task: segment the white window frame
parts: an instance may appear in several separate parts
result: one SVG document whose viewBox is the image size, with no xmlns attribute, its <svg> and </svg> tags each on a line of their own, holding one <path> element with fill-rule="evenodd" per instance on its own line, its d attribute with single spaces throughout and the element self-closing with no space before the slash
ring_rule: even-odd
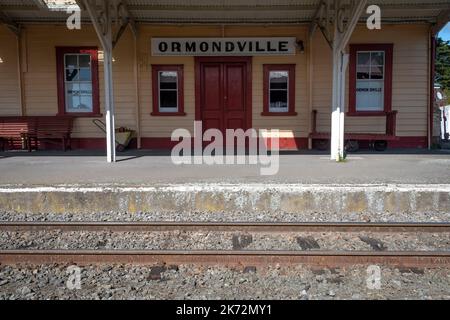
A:
<svg viewBox="0 0 450 320">
<path fill-rule="evenodd" d="M 366 83 L 375 82 L 381 82 L 383 89 L 382 104 L 379 109 L 373 109 L 361 108 L 361 106 L 358 106 L 358 100 L 356 92 L 355 107 L 355 112 L 383 112 L 385 109 L 385 94 L 386 87 L 385 89 L 386 71 L 386 52 L 383 50 L 357 50 L 356 53 L 356 85 L 355 87 L 358 91 L 358 82 L 368 82 Z M 371 53 L 383 53 L 383 79 L 371 79 L 372 65 Z M 358 57 L 360 53 L 369 53 L 370 55 L 369 60 L 370 64 L 369 65 L 369 79 L 358 79 L 358 67 L 363 66 L 358 64 Z"/>
<path fill-rule="evenodd" d="M 74 52 L 76 53 L 66 53 L 63 55 L 64 75 L 64 82 L 65 112 L 68 114 L 84 113 L 89 114 L 94 112 L 94 87 L 92 75 L 92 58 L 91 54 L 87 53 L 80 53 Z M 68 84 L 75 84 L 79 84 L 81 92 L 81 84 L 90 84 L 91 88 L 91 110 L 84 110 L 80 109 L 78 110 L 74 108 L 70 109 L 68 107 Z M 77 56 L 77 69 L 79 70 L 81 69 L 79 59 L 80 56 L 89 56 L 89 68 L 83 67 L 82 69 L 89 69 L 90 79 L 89 81 L 76 80 L 74 81 L 67 81 L 67 70 L 70 70 L 66 64 L 66 56 Z M 78 96 L 80 97 L 82 96 L 79 91 Z M 80 72 L 78 76 L 82 75 Z"/>
</svg>

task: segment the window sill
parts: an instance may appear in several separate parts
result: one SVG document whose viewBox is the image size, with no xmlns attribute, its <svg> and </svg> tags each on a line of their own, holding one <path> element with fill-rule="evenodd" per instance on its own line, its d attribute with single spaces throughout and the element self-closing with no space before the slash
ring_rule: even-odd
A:
<svg viewBox="0 0 450 320">
<path fill-rule="evenodd" d="M 81 117 L 90 118 L 98 118 L 103 117 L 103 114 L 101 113 L 59 113 L 55 116 L 62 117 L 72 117 L 83 118 Z"/>
<path fill-rule="evenodd" d="M 150 116 L 185 116 L 188 115 L 184 112 L 151 112 Z"/>
<path fill-rule="evenodd" d="M 367 112 L 360 111 L 356 111 L 354 112 L 347 112 L 346 115 L 350 117 L 365 117 L 374 116 L 372 117 L 379 116 L 386 116 L 387 114 L 387 112 L 383 111 L 365 111 Z"/>
<path fill-rule="evenodd" d="M 261 113 L 261 116 L 296 116 L 299 114 L 296 112 L 291 112 L 293 111 L 287 112 L 268 112 L 266 111 Z"/>
</svg>

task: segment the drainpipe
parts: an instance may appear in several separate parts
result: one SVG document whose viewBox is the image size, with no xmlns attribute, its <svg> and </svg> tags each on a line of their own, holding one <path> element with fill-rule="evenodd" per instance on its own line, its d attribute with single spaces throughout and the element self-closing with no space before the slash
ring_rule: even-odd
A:
<svg viewBox="0 0 450 320">
<path fill-rule="evenodd" d="M 434 33 L 430 31 L 430 70 L 429 74 L 430 76 L 429 83 L 430 88 L 429 97 L 429 113 L 428 136 L 428 149 L 431 149 L 433 141 L 433 137 L 434 113 L 434 101 L 435 103 L 434 94 L 435 71 L 436 49 L 436 37 Z"/>
<path fill-rule="evenodd" d="M 19 92 L 18 96 L 20 109 L 20 116 L 26 116 L 25 90 L 24 84 L 23 73 L 23 63 L 24 65 L 23 57 L 24 49 L 23 51 L 24 30 L 21 26 L 19 30 L 16 34 L 16 41 L 17 63 L 17 70 L 18 86 Z"/>
<path fill-rule="evenodd" d="M 313 35 L 309 34 L 308 38 L 307 47 L 307 73 L 308 81 L 307 79 L 308 91 L 308 119 L 311 121 L 308 121 L 308 135 L 312 132 L 312 121 L 311 116 L 312 118 L 313 102 Z M 311 150 L 312 148 L 312 138 L 308 137 L 308 149 Z"/>
<path fill-rule="evenodd" d="M 134 64 L 135 98 L 135 121 L 137 140 L 137 149 L 141 149 L 141 133 L 140 112 L 140 91 L 139 84 L 140 86 L 139 77 L 139 53 L 138 38 L 138 34 L 132 31 L 134 42 Z"/>
</svg>

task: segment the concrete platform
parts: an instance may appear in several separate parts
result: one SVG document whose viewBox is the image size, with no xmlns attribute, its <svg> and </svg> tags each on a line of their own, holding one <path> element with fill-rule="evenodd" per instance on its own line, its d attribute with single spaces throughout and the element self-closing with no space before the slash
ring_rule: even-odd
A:
<svg viewBox="0 0 450 320">
<path fill-rule="evenodd" d="M 351 155 L 345 163 L 331 162 L 326 154 L 285 154 L 280 157 L 280 172 L 273 176 L 261 176 L 258 165 L 230 165 L 226 166 L 188 165 L 179 166 L 172 164 L 170 156 L 164 154 L 139 152 L 120 156 L 118 163 L 106 164 L 104 156 L 70 152 L 65 154 L 57 153 L 10 154 L 0 159 L 0 213 L 24 214 L 89 215 L 95 213 L 107 213 L 106 219 L 122 214 L 131 219 L 143 214 L 142 219 L 159 220 L 224 220 L 247 221 L 251 220 L 334 221 L 450 221 L 450 154 L 442 153 L 379 154 L 365 153 Z"/>
<path fill-rule="evenodd" d="M 450 151 L 423 152 L 402 150 L 389 153 L 360 153 L 349 155 L 347 162 L 339 163 L 330 161 L 327 153 L 317 153 L 307 152 L 281 155 L 278 175 L 270 176 L 260 176 L 260 165 L 222 165 L 218 166 L 198 165 L 183 165 L 179 166 L 172 164 L 170 156 L 162 152 L 140 151 L 130 152 L 119 155 L 119 163 L 108 164 L 101 152 L 34 152 L 30 154 L 26 152 L 0 153 L 0 185 L 12 184 L 37 185 L 51 186 L 57 184 L 68 184 L 95 185 L 100 184 L 143 185 L 189 183 L 271 183 L 320 184 L 450 184 Z"/>
</svg>

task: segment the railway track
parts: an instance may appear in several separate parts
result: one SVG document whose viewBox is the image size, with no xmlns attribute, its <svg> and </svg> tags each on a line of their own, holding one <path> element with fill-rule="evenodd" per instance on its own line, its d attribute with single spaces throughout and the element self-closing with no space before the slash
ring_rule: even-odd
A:
<svg viewBox="0 0 450 320">
<path fill-rule="evenodd" d="M 177 230 L 181 229 L 187 231 L 241 231 L 264 232 L 323 232 L 327 231 L 352 232 L 364 231 L 377 232 L 450 232 L 450 223 L 331 223 L 327 222 L 319 223 L 301 223 L 279 222 L 97 222 L 89 222 L 85 221 L 81 222 L 39 222 L 27 222 L 23 221 L 17 222 L 6 222 L 0 222 L 0 231 L 30 231 L 51 230 L 74 231 L 106 231 L 104 230 L 119 232 L 145 231 L 149 232 L 156 231 L 164 231 Z"/>
<path fill-rule="evenodd" d="M 51 263 L 80 264 L 154 264 L 158 263 L 175 264 L 257 265 L 280 264 L 303 264 L 325 266 L 340 266 L 362 264 L 381 264 L 408 267 L 427 267 L 450 266 L 450 251 L 384 251 L 298 250 L 292 251 L 268 250 L 134 250 L 45 250 L 23 249 L 25 250 L 0 250 L 0 264 L 46 264 Z M 312 223 L 267 223 L 181 222 L 0 222 L 0 231 L 37 231 L 50 230 L 73 231 L 146 232 L 178 230 L 193 231 L 224 231 L 247 232 L 317 232 L 333 231 L 342 232 L 387 232 L 391 233 L 404 232 L 428 233 L 450 232 L 450 223 Z"/>
</svg>

